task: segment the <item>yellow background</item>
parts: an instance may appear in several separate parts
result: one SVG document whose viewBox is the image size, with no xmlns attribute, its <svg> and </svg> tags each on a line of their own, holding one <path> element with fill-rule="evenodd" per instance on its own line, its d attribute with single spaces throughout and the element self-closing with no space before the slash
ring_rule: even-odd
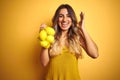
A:
<svg viewBox="0 0 120 80">
<path fill-rule="evenodd" d="M 40 48 L 39 43 L 37 39 L 38 35 L 39 27 L 41 23 L 51 24 L 51 19 L 54 14 L 55 11 L 58 6 L 63 3 L 67 3 L 71 5 L 74 9 L 76 13 L 76 14 L 79 21 L 79 14 L 82 10 L 85 14 L 85 25 L 86 27 L 88 32 L 95 41 L 97 44 L 99 48 L 99 54 L 100 54 L 99 58 L 95 59 L 93 59 L 89 57 L 84 53 L 84 58 L 81 60 L 79 60 L 79 66 L 81 78 L 83 80 L 120 80 L 120 47 L 119 49 L 120 41 L 119 43 L 120 31 L 119 33 L 120 27 L 120 1 L 118 0 L 0 0 L 0 31 L 0 80 L 42 80 L 42 76 L 44 75 L 44 70 L 41 66 L 39 57 L 40 53 Z"/>
</svg>

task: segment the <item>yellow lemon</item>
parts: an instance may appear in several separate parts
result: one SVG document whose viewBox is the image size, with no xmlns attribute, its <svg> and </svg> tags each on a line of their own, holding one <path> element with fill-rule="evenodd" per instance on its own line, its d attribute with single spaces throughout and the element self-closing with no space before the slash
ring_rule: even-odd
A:
<svg viewBox="0 0 120 80">
<path fill-rule="evenodd" d="M 55 33 L 55 30 L 51 27 L 47 26 L 45 29 L 47 33 L 47 34 L 52 35 L 56 34 Z"/>
<path fill-rule="evenodd" d="M 45 41 L 40 41 L 40 45 L 45 48 L 49 48 L 50 47 L 50 43 L 48 41 L 44 40 Z"/>
<path fill-rule="evenodd" d="M 45 47 L 45 48 L 49 48 L 50 47 L 50 43 L 46 46 Z"/>
<path fill-rule="evenodd" d="M 54 41 L 54 36 L 50 35 L 48 35 L 46 39 L 48 42 L 53 43 Z"/>
<path fill-rule="evenodd" d="M 43 31 L 40 31 L 39 36 L 41 40 L 45 40 L 47 38 L 47 34 L 45 30 L 41 30 Z"/>
</svg>

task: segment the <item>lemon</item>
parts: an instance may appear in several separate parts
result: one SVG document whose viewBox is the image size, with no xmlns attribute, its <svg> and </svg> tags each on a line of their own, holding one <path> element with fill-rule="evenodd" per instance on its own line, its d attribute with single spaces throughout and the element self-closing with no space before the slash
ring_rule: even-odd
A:
<svg viewBox="0 0 120 80">
<path fill-rule="evenodd" d="M 51 27 L 47 26 L 45 29 L 47 33 L 47 34 L 52 35 L 56 34 L 55 33 L 55 30 Z"/>
<path fill-rule="evenodd" d="M 50 43 L 46 46 L 45 47 L 45 48 L 49 48 L 50 47 Z"/>
<path fill-rule="evenodd" d="M 53 43 L 54 41 L 54 36 L 50 35 L 48 35 L 46 39 L 49 43 Z"/>
<path fill-rule="evenodd" d="M 47 34 L 45 30 L 41 30 L 43 31 L 40 31 L 39 36 L 41 40 L 45 40 L 47 38 Z"/>
<path fill-rule="evenodd" d="M 50 43 L 48 41 L 44 40 L 45 41 L 40 41 L 40 45 L 45 48 L 49 48 L 50 47 Z"/>
<path fill-rule="evenodd" d="M 48 26 L 47 27 L 40 31 L 39 35 L 40 39 L 40 45 L 45 48 L 49 48 L 52 42 L 53 44 L 54 40 L 55 31 L 52 27 Z"/>
</svg>

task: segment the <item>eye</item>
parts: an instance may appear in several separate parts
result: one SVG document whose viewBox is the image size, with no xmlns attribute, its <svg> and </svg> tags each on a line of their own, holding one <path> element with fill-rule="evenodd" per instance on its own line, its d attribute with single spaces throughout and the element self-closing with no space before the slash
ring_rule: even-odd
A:
<svg viewBox="0 0 120 80">
<path fill-rule="evenodd" d="M 62 13 L 61 15 L 60 13 L 59 17 L 63 17 Z"/>
<path fill-rule="evenodd" d="M 68 13 L 67 16 L 67 17 L 71 17 Z"/>
</svg>

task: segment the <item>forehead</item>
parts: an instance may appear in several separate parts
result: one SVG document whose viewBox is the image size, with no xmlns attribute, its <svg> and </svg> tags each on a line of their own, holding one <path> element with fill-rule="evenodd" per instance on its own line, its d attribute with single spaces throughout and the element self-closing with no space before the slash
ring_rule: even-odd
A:
<svg viewBox="0 0 120 80">
<path fill-rule="evenodd" d="M 68 10 L 65 8 L 64 8 L 60 10 L 59 14 L 68 14 Z"/>
</svg>

